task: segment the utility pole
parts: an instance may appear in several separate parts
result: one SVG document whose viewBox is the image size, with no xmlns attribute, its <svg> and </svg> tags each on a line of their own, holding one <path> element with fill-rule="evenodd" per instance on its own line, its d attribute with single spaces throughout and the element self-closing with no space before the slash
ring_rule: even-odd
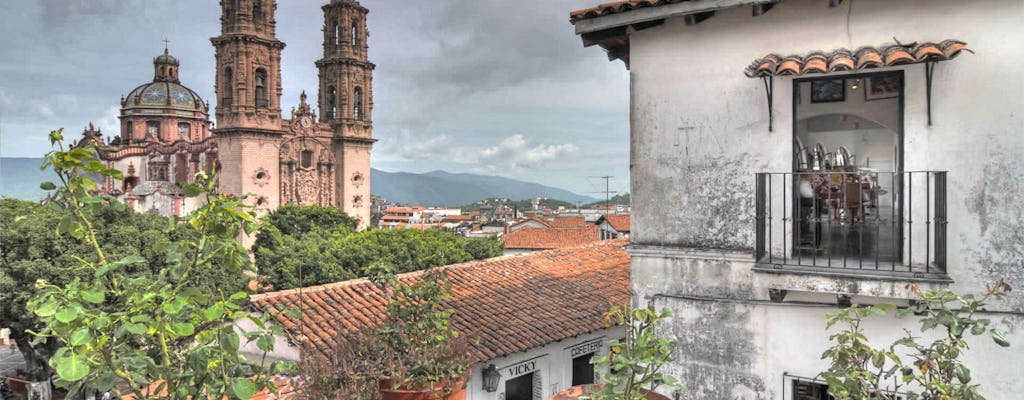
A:
<svg viewBox="0 0 1024 400">
<path fill-rule="evenodd" d="M 609 189 L 610 187 L 610 180 L 614 176 L 595 176 L 589 178 L 597 178 L 604 179 L 606 183 L 605 191 L 591 192 L 596 194 L 600 193 L 604 193 L 606 198 L 605 202 L 605 206 L 604 215 L 608 214 L 610 200 L 609 196 L 611 192 Z"/>
</svg>

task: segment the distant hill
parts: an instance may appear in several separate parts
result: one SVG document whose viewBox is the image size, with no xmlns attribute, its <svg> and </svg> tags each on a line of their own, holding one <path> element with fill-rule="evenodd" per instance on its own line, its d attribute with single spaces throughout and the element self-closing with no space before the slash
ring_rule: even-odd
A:
<svg viewBox="0 0 1024 400">
<path fill-rule="evenodd" d="M 506 198 L 514 200 L 528 199 L 534 197 L 543 197 L 583 204 L 593 202 L 598 199 L 580 195 L 564 190 L 538 184 L 500 177 L 471 174 L 455 174 L 442 171 L 436 171 L 420 174 L 401 172 L 387 172 L 374 169 L 371 173 L 373 194 L 397 203 L 431 206 L 449 206 L 454 207 L 488 198 Z M 53 181 L 55 177 L 52 172 L 39 170 L 43 158 L 0 158 L 0 196 L 18 198 L 28 200 L 39 200 L 46 193 L 38 187 L 41 181 Z"/>
<path fill-rule="evenodd" d="M 580 195 L 562 189 L 501 177 L 462 173 L 450 173 L 439 170 L 420 174 L 401 172 L 387 172 L 374 169 L 372 173 L 372 193 L 394 202 L 427 206 L 457 206 L 471 203 L 488 198 L 506 198 L 514 200 L 528 199 L 534 197 L 543 197 L 557 199 L 574 203 L 589 203 L 598 199 Z"/>
<path fill-rule="evenodd" d="M 40 171 L 39 167 L 44 162 L 42 158 L 5 158 L 0 158 L 0 197 L 8 197 L 35 201 L 45 197 L 46 192 L 38 187 L 42 181 L 54 181 L 56 177 L 51 170 Z"/>
</svg>

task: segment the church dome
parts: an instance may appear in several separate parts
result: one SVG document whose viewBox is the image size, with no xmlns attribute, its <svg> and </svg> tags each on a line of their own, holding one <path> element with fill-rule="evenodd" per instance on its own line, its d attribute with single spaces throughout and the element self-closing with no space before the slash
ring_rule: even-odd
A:
<svg viewBox="0 0 1024 400">
<path fill-rule="evenodd" d="M 208 106 L 196 92 L 181 84 L 178 78 L 179 68 L 179 60 L 168 53 L 166 47 L 163 53 L 153 59 L 154 69 L 154 78 L 152 82 L 143 84 L 132 90 L 122 102 L 122 107 L 126 112 L 135 109 L 171 109 L 178 111 L 208 113 Z"/>
<path fill-rule="evenodd" d="M 167 81 L 157 81 L 143 84 L 134 89 L 125 99 L 123 109 L 146 108 L 170 108 L 183 111 L 195 111 L 207 113 L 207 105 L 197 93 L 180 83 Z"/>
</svg>

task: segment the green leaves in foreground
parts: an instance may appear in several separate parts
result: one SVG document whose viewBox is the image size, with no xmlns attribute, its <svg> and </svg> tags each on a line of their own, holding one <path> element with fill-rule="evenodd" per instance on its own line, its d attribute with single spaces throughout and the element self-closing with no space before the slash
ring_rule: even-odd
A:
<svg viewBox="0 0 1024 400">
<path fill-rule="evenodd" d="M 57 233 L 70 235 L 88 245 L 91 254 L 76 254 L 76 270 L 89 272 L 61 286 L 40 279 L 35 286 L 39 294 L 27 304 L 44 328 L 34 333 L 37 342 L 56 341 L 60 346 L 49 361 L 59 377 L 57 384 L 69 387 L 76 398 L 88 390 L 113 390 L 119 398 L 126 387 L 140 400 L 148 394 L 140 389 L 153 385 L 169 399 L 208 398 L 248 399 L 261 390 L 274 388 L 268 374 L 290 370 L 289 364 L 252 362 L 239 354 L 242 337 L 257 341 L 257 347 L 264 352 L 272 351 L 275 336 L 282 330 L 250 315 L 241 308 L 248 300 L 247 294 L 197 288 L 189 278 L 217 270 L 237 274 L 253 267 L 245 250 L 234 238 L 240 232 L 252 233 L 259 223 L 239 199 L 211 194 L 215 180 L 200 174 L 188 187 L 187 194 L 202 196 L 205 205 L 183 220 L 199 233 L 153 244 L 154 250 L 162 252 L 165 261 L 156 273 L 127 275 L 125 269 L 150 266 L 146 258 L 134 253 L 112 262 L 97 239 L 101 231 L 93 224 L 94 216 L 118 205 L 111 200 L 90 196 L 96 185 L 82 174 L 92 173 L 120 180 L 120 173 L 93 159 L 94 149 L 87 145 L 64 151 L 60 131 L 54 131 L 50 139 L 58 149 L 48 154 L 45 165 L 52 166 L 63 184 L 44 183 L 41 188 L 57 191 L 53 205 L 64 213 L 56 226 Z M 245 333 L 236 322 L 251 319 L 259 329 Z M 177 229 L 173 219 L 167 229 Z"/>
<path fill-rule="evenodd" d="M 980 296 L 959 294 L 949 291 L 922 292 L 916 286 L 910 287 L 919 298 L 911 306 L 897 311 L 896 317 L 905 317 L 911 313 L 920 316 L 921 332 L 938 331 L 933 341 L 927 342 L 907 330 L 905 336 L 884 347 L 876 347 L 870 344 L 862 326 L 862 320 L 872 315 L 884 316 L 897 308 L 889 303 L 870 306 L 853 305 L 826 316 L 828 328 L 837 325 L 845 328 L 829 337 L 835 343 L 821 355 L 831 362 L 830 369 L 820 375 L 829 384 L 829 395 L 839 400 L 854 399 L 895 399 L 899 396 L 911 399 L 984 399 L 979 390 L 979 386 L 973 383 L 971 371 L 960 359 L 969 348 L 965 336 L 978 336 L 988 332 L 996 343 L 1004 348 L 1010 345 L 1002 333 L 991 327 L 990 319 L 978 318 L 974 315 L 990 299 L 1001 299 L 1011 288 L 1001 280 L 992 285 Z"/>
</svg>

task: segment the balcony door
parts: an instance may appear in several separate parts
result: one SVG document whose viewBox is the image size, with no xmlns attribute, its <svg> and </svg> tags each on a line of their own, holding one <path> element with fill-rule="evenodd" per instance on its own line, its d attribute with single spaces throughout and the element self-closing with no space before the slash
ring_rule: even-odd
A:
<svg viewBox="0 0 1024 400">
<path fill-rule="evenodd" d="M 863 267 L 865 263 L 888 264 L 900 261 L 902 252 L 902 212 L 899 197 L 903 176 L 903 72 L 896 71 L 880 73 L 794 80 L 794 109 L 792 203 L 793 216 L 792 255 L 798 262 L 832 267 L 845 266 L 853 259 Z"/>
</svg>

